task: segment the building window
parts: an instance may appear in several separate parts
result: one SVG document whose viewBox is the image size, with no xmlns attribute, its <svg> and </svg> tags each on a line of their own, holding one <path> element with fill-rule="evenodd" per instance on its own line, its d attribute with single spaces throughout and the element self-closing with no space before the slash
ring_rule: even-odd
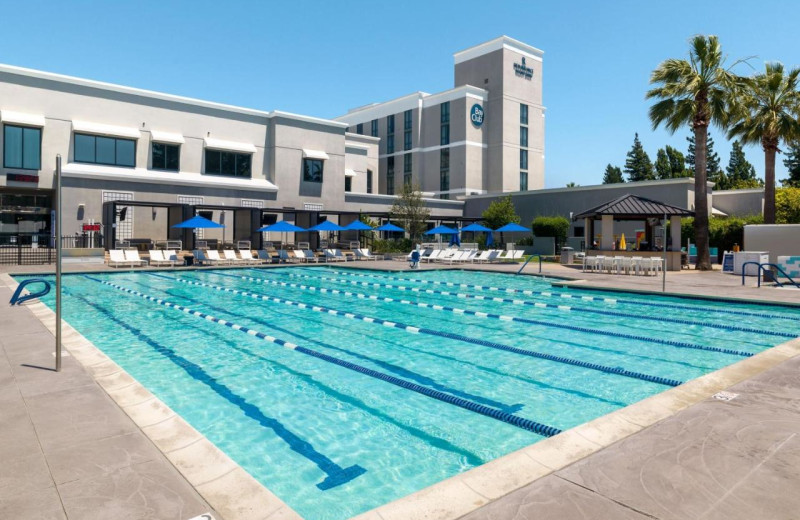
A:
<svg viewBox="0 0 800 520">
<path fill-rule="evenodd" d="M 528 170 L 528 150 L 522 150 L 521 148 L 520 153 L 520 169 Z"/>
<path fill-rule="evenodd" d="M 134 140 L 81 134 L 76 133 L 74 137 L 74 158 L 75 162 L 100 164 L 107 165 L 129 167 L 135 167 L 135 152 L 136 144 Z"/>
<path fill-rule="evenodd" d="M 4 168 L 10 168 L 32 170 L 39 170 L 41 167 L 41 128 L 35 128 L 6 125 L 4 127 Z"/>
<path fill-rule="evenodd" d="M 520 128 L 520 146 L 524 147 L 528 147 L 528 127 L 522 126 Z"/>
<path fill-rule="evenodd" d="M 444 146 L 450 143 L 450 124 L 443 124 L 440 128 L 440 144 Z"/>
<path fill-rule="evenodd" d="M 394 135 L 388 135 L 387 138 L 387 154 L 391 154 L 394 153 Z"/>
<path fill-rule="evenodd" d="M 251 155 L 209 149 L 205 149 L 205 174 L 239 177 L 251 177 Z"/>
<path fill-rule="evenodd" d="M 392 135 L 390 134 L 394 134 L 395 124 L 395 117 L 394 115 L 390 115 L 388 116 L 387 117 L 387 134 Z"/>
<path fill-rule="evenodd" d="M 367 169 L 367 193 L 373 193 L 373 174 L 372 170 Z"/>
<path fill-rule="evenodd" d="M 387 195 L 394 195 L 394 184 L 395 162 L 395 157 L 387 157 Z"/>
<path fill-rule="evenodd" d="M 154 142 L 152 145 L 152 169 L 171 171 L 179 171 L 180 146 Z"/>
<path fill-rule="evenodd" d="M 524 125 L 528 125 L 528 105 L 524 104 L 520 104 L 520 124 Z"/>
<path fill-rule="evenodd" d="M 521 171 L 520 174 L 520 190 L 523 191 L 527 191 L 528 189 L 528 172 L 526 171 Z"/>
<path fill-rule="evenodd" d="M 403 170 L 404 174 L 403 179 L 404 185 L 410 185 L 412 181 L 412 153 L 408 153 L 403 155 L 404 161 Z"/>
<path fill-rule="evenodd" d="M 351 192 L 352 190 L 352 177 L 346 175 L 345 180 L 345 192 Z"/>
<path fill-rule="evenodd" d="M 306 158 L 303 161 L 303 181 L 308 182 L 322 183 L 323 181 L 324 160 Z"/>
<path fill-rule="evenodd" d="M 404 150 L 411 150 L 412 146 L 412 131 L 410 130 L 405 130 L 404 133 Z"/>
<path fill-rule="evenodd" d="M 449 124 L 450 120 L 450 102 L 445 102 L 440 105 L 440 124 Z"/>
<path fill-rule="evenodd" d="M 374 137 L 378 137 L 378 121 L 379 120 L 375 119 L 371 121 L 371 136 Z"/>
<path fill-rule="evenodd" d="M 412 110 L 406 110 L 404 113 L 404 130 L 411 130 L 412 126 Z"/>
<path fill-rule="evenodd" d="M 450 158 L 450 149 L 446 148 L 440 150 L 440 192 L 448 192 L 450 188 L 449 166 Z M 440 199 L 449 199 L 449 193 L 440 193 Z"/>
<path fill-rule="evenodd" d="M 359 123 L 356 127 L 356 133 L 360 135 L 363 135 L 363 123 Z"/>
</svg>

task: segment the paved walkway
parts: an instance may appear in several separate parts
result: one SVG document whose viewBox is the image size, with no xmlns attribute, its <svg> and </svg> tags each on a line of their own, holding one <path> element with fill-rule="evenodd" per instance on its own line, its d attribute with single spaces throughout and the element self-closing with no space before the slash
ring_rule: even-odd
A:
<svg viewBox="0 0 800 520">
<path fill-rule="evenodd" d="M 61 372 L 54 372 L 54 337 L 27 308 L 6 306 L 12 291 L 0 284 L 0 428 L 0 518 L 12 520 L 43 519 L 93 520 L 154 519 L 184 520 L 212 510 L 174 467 L 74 358 L 65 351 Z"/>
</svg>

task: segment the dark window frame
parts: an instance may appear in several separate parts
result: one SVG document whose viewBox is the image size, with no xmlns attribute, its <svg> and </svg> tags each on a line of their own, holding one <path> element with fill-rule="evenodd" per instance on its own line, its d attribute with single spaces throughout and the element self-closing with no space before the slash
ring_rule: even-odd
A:
<svg viewBox="0 0 800 520">
<path fill-rule="evenodd" d="M 450 124 L 442 124 L 440 128 L 440 145 L 445 146 L 450 144 Z"/>
<path fill-rule="evenodd" d="M 180 158 L 181 146 L 180 144 L 151 141 L 151 169 L 159 171 L 180 172 Z M 155 146 L 164 146 L 164 167 L 157 167 L 155 163 Z M 177 148 L 177 167 L 174 169 L 168 167 L 169 160 L 168 159 L 168 148 Z"/>
<path fill-rule="evenodd" d="M 448 101 L 440 104 L 440 124 L 450 124 L 450 102 Z"/>
<path fill-rule="evenodd" d="M 527 191 L 528 189 L 528 172 L 526 171 L 520 171 L 520 191 Z M 523 181 L 524 178 L 524 183 Z"/>
<path fill-rule="evenodd" d="M 322 183 L 324 179 L 324 159 L 304 158 L 302 165 L 302 178 L 303 182 L 314 183 Z M 318 163 L 320 165 L 318 179 L 309 175 L 309 170 L 308 166 L 312 165 Z"/>
<path fill-rule="evenodd" d="M 529 106 L 526 104 L 520 104 L 520 124 L 522 125 L 526 125 L 526 127 L 529 123 Z"/>
<path fill-rule="evenodd" d="M 79 132 L 75 132 L 73 136 L 73 158 L 74 162 L 84 164 L 97 164 L 107 166 L 111 166 L 129 168 L 135 168 L 138 143 L 136 139 L 122 138 L 121 137 L 93 134 Z M 92 138 L 94 141 L 94 161 L 78 160 L 75 148 L 75 141 L 78 136 Z M 102 162 L 97 160 L 97 144 L 98 138 L 103 139 L 114 140 L 114 162 Z M 129 142 L 133 144 L 133 164 L 120 164 L 117 160 L 118 142 Z"/>
<path fill-rule="evenodd" d="M 409 109 L 404 112 L 404 131 L 406 131 L 411 130 L 411 129 L 413 125 L 413 115 L 412 110 Z"/>
<path fill-rule="evenodd" d="M 367 188 L 366 186 L 367 193 L 371 194 L 373 191 L 373 172 L 371 169 L 367 169 Z"/>
<path fill-rule="evenodd" d="M 11 169 L 33 171 L 37 171 L 41 170 L 42 141 L 43 129 L 40 127 L 28 126 L 8 123 L 10 124 L 3 123 L 3 164 L 4 168 Z M 6 148 L 7 144 L 6 133 L 6 128 L 19 128 L 21 131 L 21 139 L 20 143 L 21 147 L 20 154 L 20 162 L 21 166 L 9 166 L 6 162 Z M 25 130 L 33 130 L 38 131 L 38 167 L 34 168 L 25 166 Z"/>
<path fill-rule="evenodd" d="M 528 148 L 529 137 L 529 133 L 528 128 L 527 126 L 520 126 L 520 146 Z"/>
<path fill-rule="evenodd" d="M 407 151 L 412 149 L 412 132 L 410 129 L 404 131 L 404 151 Z"/>
<path fill-rule="evenodd" d="M 206 148 L 204 155 L 205 163 L 204 174 L 218 176 L 240 178 L 252 178 L 252 153 L 243 153 L 226 150 L 222 150 Z M 219 154 L 219 170 L 215 171 L 209 170 L 209 154 Z M 226 158 L 223 154 L 228 155 L 227 159 L 233 158 L 233 173 L 229 173 L 225 171 L 223 166 Z M 247 175 L 238 175 L 240 160 L 246 160 L 248 169 Z"/>
<path fill-rule="evenodd" d="M 394 187 L 395 163 L 394 157 L 387 157 L 387 195 L 394 195 L 395 188 Z"/>
<path fill-rule="evenodd" d="M 523 170 L 527 170 L 529 169 L 528 164 L 528 150 L 524 149 L 520 149 L 520 169 Z"/>
<path fill-rule="evenodd" d="M 371 122 L 371 136 L 374 137 L 378 137 L 379 133 L 378 128 L 378 120 L 374 118 Z"/>
<path fill-rule="evenodd" d="M 345 182 L 344 191 L 347 193 L 352 192 L 352 177 L 350 176 L 345 176 Z"/>
<path fill-rule="evenodd" d="M 358 123 L 356 127 L 356 133 L 360 135 L 363 135 L 363 123 Z"/>
</svg>

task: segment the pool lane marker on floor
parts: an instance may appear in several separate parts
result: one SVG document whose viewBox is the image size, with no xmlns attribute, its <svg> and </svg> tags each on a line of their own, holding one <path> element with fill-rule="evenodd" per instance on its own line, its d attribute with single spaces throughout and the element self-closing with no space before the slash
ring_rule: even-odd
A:
<svg viewBox="0 0 800 520">
<path fill-rule="evenodd" d="M 294 351 L 325 361 L 414 392 L 520 428 L 547 437 L 556 435 L 562 431 L 557 428 L 496 409 L 432 389 L 325 354 L 265 334 L 253 329 L 243 326 L 161 299 L 150 296 L 135 290 L 92 277 L 83 275 L 89 279 L 166 307 L 171 308 L 207 321 L 226 326 L 262 340 L 282 346 Z"/>
<path fill-rule="evenodd" d="M 490 341 L 399 323 L 354 313 L 294 301 L 276 297 L 243 291 L 205 283 L 176 278 L 175 281 L 189 285 L 199 286 L 264 301 L 271 301 L 327 314 L 340 316 L 410 332 L 446 338 L 514 353 L 526 356 L 580 367 L 668 386 L 679 386 L 682 381 L 629 371 L 620 367 L 610 367 L 559 356 L 522 349 Z M 375 297 L 368 299 L 376 300 L 381 298 Z M 442 310 L 450 310 L 442 306 Z M 234 275 L 226 275 L 236 278 Z"/>
<path fill-rule="evenodd" d="M 399 285 L 360 281 L 324 276 L 313 276 L 294 273 L 287 273 L 289 277 L 294 277 L 313 280 L 321 280 L 366 287 L 379 288 L 386 288 L 400 291 L 442 295 L 466 299 L 506 303 L 567 311 L 622 317 L 677 324 L 697 326 L 737 332 L 751 333 L 789 338 L 796 338 L 795 334 L 785 332 L 695 321 L 686 319 L 644 315 L 619 311 L 608 311 L 583 307 L 551 304 L 536 301 L 477 295 L 416 287 L 410 287 Z"/>
<path fill-rule="evenodd" d="M 446 282 L 414 278 L 407 278 L 343 271 L 325 267 L 326 271 L 348 276 L 376 278 L 408 282 L 414 282 L 444 286 L 465 288 L 483 291 L 494 291 L 530 295 L 538 295 L 548 297 L 558 297 L 568 299 L 577 299 L 587 301 L 594 301 L 612 304 L 618 303 L 642 306 L 672 309 L 678 308 L 690 311 L 704 311 L 727 314 L 796 321 L 797 318 L 791 316 L 726 309 L 715 307 L 691 306 L 674 303 L 659 303 L 613 298 L 607 298 L 584 295 L 575 295 L 564 292 L 554 291 L 539 291 L 516 289 L 505 287 L 486 286 L 452 282 Z M 319 274 L 320 270 L 298 267 L 293 267 L 292 270 L 303 270 Z M 258 272 L 264 272 L 261 268 Z"/>
<path fill-rule="evenodd" d="M 224 276 L 274 285 L 299 288 L 305 290 L 322 293 L 338 294 L 376 301 L 391 302 L 420 307 L 429 309 L 473 316 L 486 319 L 494 319 L 504 321 L 510 321 L 596 334 L 655 343 L 680 348 L 699 350 L 745 357 L 751 357 L 753 353 L 702 345 L 679 341 L 675 341 L 603 330 L 595 329 L 574 325 L 560 324 L 527 318 L 476 311 L 448 306 L 403 300 L 394 298 L 318 287 L 237 275 L 214 273 L 220 276 Z M 232 291 L 226 288 L 211 285 L 211 287 L 223 290 Z M 198 282 L 189 282 L 183 279 L 175 279 L 183 283 L 200 283 Z"/>
<path fill-rule="evenodd" d="M 315 449 L 313 445 L 293 432 L 276 419 L 265 415 L 258 407 L 248 401 L 193 362 L 175 352 L 172 348 L 162 345 L 136 327 L 122 320 L 103 307 L 77 295 L 71 295 L 87 304 L 121 327 L 127 330 L 185 372 L 196 381 L 204 384 L 221 397 L 240 409 L 248 417 L 265 427 L 270 429 L 294 451 L 316 465 L 319 469 L 327 475 L 317 486 L 320 490 L 326 490 L 346 483 L 365 473 L 366 469 L 358 465 L 343 468 Z M 99 280 L 86 276 L 95 281 Z"/>
</svg>

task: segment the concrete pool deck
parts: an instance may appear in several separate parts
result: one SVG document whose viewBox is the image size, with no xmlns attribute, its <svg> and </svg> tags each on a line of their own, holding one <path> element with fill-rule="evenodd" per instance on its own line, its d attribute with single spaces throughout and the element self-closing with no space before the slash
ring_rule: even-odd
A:
<svg viewBox="0 0 800 520">
<path fill-rule="evenodd" d="M 361 515 L 365 519 L 467 519 L 556 518 L 795 518 L 800 506 L 796 491 L 800 481 L 800 341 L 795 340 L 506 456 Z M 182 459 L 152 440 L 131 418 L 131 410 L 110 398 L 115 388 L 128 387 L 107 376 L 107 387 L 98 380 L 104 377 L 78 355 L 65 357 L 61 374 L 37 367 L 51 367 L 53 338 L 34 307 L 11 309 L 1 306 L 0 327 L 0 417 L 4 417 L 0 443 L 0 458 L 7 463 L 0 471 L 0 518 L 190 518 L 217 508 L 216 518 L 298 518 L 265 495 L 263 511 L 251 500 L 251 508 L 232 509 L 236 490 L 227 487 L 230 497 L 208 494 L 209 473 L 200 479 L 186 477 L 186 465 L 203 467 L 206 473 L 218 465 L 228 469 L 215 451 L 194 450 Z M 742 279 L 721 273 L 668 273 L 668 292 L 800 304 L 800 291 L 740 286 Z M 543 274 L 584 279 L 580 286 L 661 292 L 661 278 L 594 274 L 554 264 L 543 264 Z M 408 270 L 406 262 L 349 262 L 346 267 Z M 729 402 L 710 397 L 721 389 L 739 395 Z M 490 271 L 516 272 L 518 265 L 489 266 Z M 0 277 L 0 297 L 7 298 L 10 292 Z M 6 267 L 5 271 L 22 272 L 28 269 Z M 535 273 L 539 267 L 527 266 L 525 273 Z M 488 269 L 486 265 L 453 267 Z M 87 270 L 70 265 L 68 271 Z"/>
</svg>

